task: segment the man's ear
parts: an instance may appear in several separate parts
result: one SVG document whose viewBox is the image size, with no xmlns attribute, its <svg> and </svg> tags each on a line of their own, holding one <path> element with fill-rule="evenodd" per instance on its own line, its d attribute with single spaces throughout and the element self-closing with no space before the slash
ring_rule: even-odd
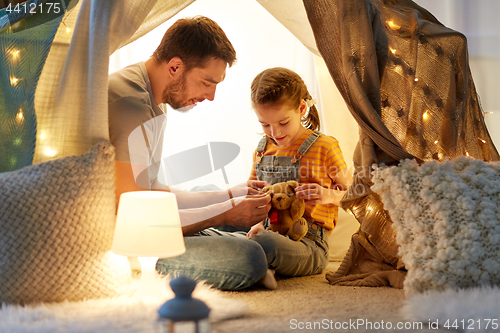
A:
<svg viewBox="0 0 500 333">
<path fill-rule="evenodd" d="M 168 73 L 173 77 L 178 76 L 184 69 L 184 64 L 182 60 L 178 57 L 173 57 L 167 64 Z"/>
</svg>

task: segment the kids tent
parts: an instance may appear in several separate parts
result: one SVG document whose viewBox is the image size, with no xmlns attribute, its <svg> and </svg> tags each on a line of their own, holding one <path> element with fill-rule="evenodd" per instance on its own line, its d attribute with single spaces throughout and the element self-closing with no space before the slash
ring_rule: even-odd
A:
<svg viewBox="0 0 500 333">
<path fill-rule="evenodd" d="M 499 156 L 487 131 L 469 68 L 466 39 L 463 35 L 444 26 L 429 12 L 409 0 L 337 0 L 271 1 L 259 0 L 260 4 L 289 29 L 310 50 L 323 58 L 333 79 L 349 110 L 359 126 L 359 141 L 354 155 L 355 175 L 351 190 L 343 201 L 343 208 L 353 214 L 360 223 L 360 229 L 353 237 L 351 247 L 338 272 L 327 275 L 331 283 L 375 286 L 389 284 L 401 288 L 405 272 L 397 251 L 397 244 L 390 220 L 377 195 L 370 191 L 372 164 L 394 165 L 406 157 L 421 162 L 465 155 L 485 161 L 497 161 Z M 60 157 L 82 154 L 99 141 L 108 139 L 107 112 L 107 86 L 109 57 L 114 51 L 140 37 L 189 5 L 192 1 L 83 0 L 65 1 L 55 2 L 61 10 L 57 13 L 30 12 L 21 7 L 8 7 L 0 10 L 0 52 L 4 54 L 2 65 L 0 105 L 0 140 L 1 171 L 8 171 Z M 31 0 L 25 4 L 38 6 L 45 7 L 41 0 Z"/>
</svg>

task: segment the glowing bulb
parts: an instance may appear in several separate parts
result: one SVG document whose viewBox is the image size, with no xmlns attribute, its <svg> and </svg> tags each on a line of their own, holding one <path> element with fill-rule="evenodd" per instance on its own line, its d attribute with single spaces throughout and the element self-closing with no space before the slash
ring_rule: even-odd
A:
<svg viewBox="0 0 500 333">
<path fill-rule="evenodd" d="M 66 27 L 66 32 L 69 33 L 71 32 L 71 29 L 68 27 Z"/>
<path fill-rule="evenodd" d="M 21 51 L 17 50 L 14 49 L 10 51 L 13 60 L 17 60 L 19 58 L 19 54 L 20 52 Z"/>
<path fill-rule="evenodd" d="M 427 109 L 423 114 L 422 116 L 424 121 L 428 119 L 430 116 L 429 112 Z"/>
<path fill-rule="evenodd" d="M 374 209 L 371 207 L 367 207 L 368 212 L 369 211 L 372 211 Z"/>
<path fill-rule="evenodd" d="M 394 49 L 390 47 L 390 52 L 391 50 L 392 54 L 395 54 L 396 53 L 396 49 Z"/>
<path fill-rule="evenodd" d="M 392 21 L 388 21 L 387 23 L 390 28 L 394 30 L 396 30 L 400 28 L 401 26 L 396 24 L 391 20 Z"/>
<path fill-rule="evenodd" d="M 437 144 L 438 142 L 438 140 L 434 141 L 434 144 Z"/>
<path fill-rule="evenodd" d="M 10 79 L 11 83 L 11 85 L 14 85 L 12 86 L 16 85 L 19 80 L 19 79 L 15 77 L 11 77 Z"/>
<path fill-rule="evenodd" d="M 50 157 L 54 157 L 56 155 L 56 151 L 50 148 L 46 148 L 44 152 L 45 154 L 46 155 Z"/>
<path fill-rule="evenodd" d="M 414 81 L 417 82 L 418 82 L 418 78 L 415 78 Z"/>
<path fill-rule="evenodd" d="M 486 141 L 482 139 L 479 139 L 481 142 L 486 143 Z"/>
<path fill-rule="evenodd" d="M 466 154 L 467 158 L 469 155 L 469 153 L 467 151 Z"/>
<path fill-rule="evenodd" d="M 24 116 L 21 108 L 20 107 L 18 114 L 17 112 L 16 118 L 18 122 L 22 122 L 24 118 Z"/>
</svg>

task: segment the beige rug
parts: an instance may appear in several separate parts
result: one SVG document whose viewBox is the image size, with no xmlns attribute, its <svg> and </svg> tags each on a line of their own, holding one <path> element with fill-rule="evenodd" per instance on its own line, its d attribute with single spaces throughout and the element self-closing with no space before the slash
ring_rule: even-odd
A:
<svg viewBox="0 0 500 333">
<path fill-rule="evenodd" d="M 162 299 L 145 301 L 132 297 L 121 297 L 113 299 L 90 300 L 79 302 L 71 302 L 31 305 L 32 306 L 2 305 L 0 312 L 0 333 L 27 333 L 31 332 L 42 333 L 127 333 L 160 332 L 157 311 L 163 302 L 174 296 L 170 288 L 166 288 L 168 282 L 159 280 L 164 292 Z M 199 283 L 194 291 L 193 296 L 204 301 L 211 309 L 209 320 L 212 324 L 223 320 L 240 317 L 249 312 L 249 306 L 243 302 L 225 297 L 221 292 L 210 288 L 206 285 Z"/>
</svg>

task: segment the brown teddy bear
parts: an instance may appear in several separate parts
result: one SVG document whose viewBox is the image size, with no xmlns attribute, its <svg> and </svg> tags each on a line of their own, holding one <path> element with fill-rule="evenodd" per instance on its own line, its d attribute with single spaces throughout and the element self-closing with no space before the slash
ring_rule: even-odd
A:
<svg viewBox="0 0 500 333">
<path fill-rule="evenodd" d="M 297 181 L 289 181 L 266 186 L 262 190 L 262 192 L 270 194 L 272 198 L 272 207 L 268 214 L 270 221 L 270 227 L 266 228 L 269 230 L 275 231 L 283 235 L 287 235 L 293 240 L 298 241 L 305 236 L 308 230 L 308 226 L 307 222 L 303 217 L 305 209 L 305 203 L 303 199 L 299 199 L 295 194 L 295 188 L 299 185 Z"/>
</svg>

